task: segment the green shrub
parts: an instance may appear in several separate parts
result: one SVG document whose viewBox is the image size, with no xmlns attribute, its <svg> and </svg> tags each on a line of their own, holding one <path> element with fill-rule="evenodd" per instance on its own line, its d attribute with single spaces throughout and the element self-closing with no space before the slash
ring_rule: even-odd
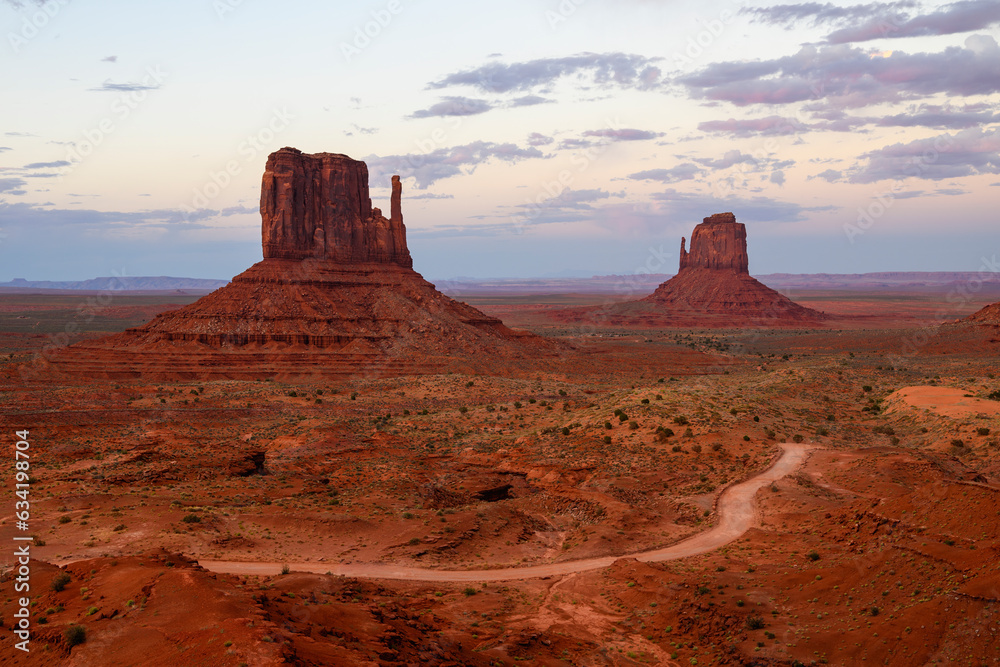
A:
<svg viewBox="0 0 1000 667">
<path fill-rule="evenodd" d="M 60 592 L 64 590 L 66 586 L 71 580 L 70 574 L 63 572 L 54 577 L 50 585 L 51 589 L 56 592 Z"/>
<path fill-rule="evenodd" d="M 195 514 L 189 514 L 180 519 L 185 523 L 201 523 L 201 517 Z"/>
<path fill-rule="evenodd" d="M 687 417 L 683 415 L 678 415 L 673 418 L 673 422 L 677 425 L 681 425 L 681 426 L 689 424 L 689 421 Z"/>
<path fill-rule="evenodd" d="M 977 435 L 982 436 L 988 436 L 990 433 L 990 428 L 986 427 L 981 427 L 976 429 Z"/>
<path fill-rule="evenodd" d="M 283 564 L 281 569 L 281 573 L 282 575 L 286 575 L 290 573 L 290 566 L 287 564 Z"/>
<path fill-rule="evenodd" d="M 798 434 L 794 434 L 792 438 L 793 442 L 797 443 L 801 443 L 804 441 L 804 437 L 802 435 Z"/>
<path fill-rule="evenodd" d="M 603 439 L 604 444 L 611 444 L 612 440 L 611 436 L 604 436 Z"/>
<path fill-rule="evenodd" d="M 563 427 L 561 430 L 562 435 L 567 436 L 570 434 L 570 429 L 567 427 Z"/>
<path fill-rule="evenodd" d="M 86 641 L 86 628 L 83 626 L 74 624 L 67 627 L 64 633 L 64 638 L 69 647 L 71 648 L 83 643 Z"/>
<path fill-rule="evenodd" d="M 761 629 L 766 626 L 762 617 L 756 616 L 749 616 L 746 621 L 746 625 L 749 630 L 756 630 Z"/>
<path fill-rule="evenodd" d="M 820 556 L 814 549 L 806 554 L 806 558 L 811 561 L 818 561 L 820 558 Z"/>
</svg>

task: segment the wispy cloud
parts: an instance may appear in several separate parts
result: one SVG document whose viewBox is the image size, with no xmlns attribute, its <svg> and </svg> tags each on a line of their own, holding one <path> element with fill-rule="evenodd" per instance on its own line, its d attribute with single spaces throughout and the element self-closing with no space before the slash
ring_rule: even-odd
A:
<svg viewBox="0 0 1000 667">
<path fill-rule="evenodd" d="M 811 100 L 822 100 L 836 108 L 851 108 L 942 94 L 957 96 L 988 95 L 1000 92 L 1000 48 L 994 38 L 986 35 L 973 35 L 966 39 L 965 47 L 949 47 L 938 53 L 907 53 L 899 51 L 888 54 L 879 54 L 846 45 L 824 46 L 804 46 L 794 55 L 763 61 L 714 63 L 700 71 L 679 78 L 678 82 L 686 86 L 693 97 L 728 102 L 741 106 L 761 104 L 786 104 Z"/>
<path fill-rule="evenodd" d="M 635 180 L 639 180 L 656 181 L 664 183 L 673 183 L 687 180 L 691 180 L 699 176 L 704 172 L 698 165 L 691 163 L 683 163 L 671 168 L 661 168 L 641 171 L 629 175 L 628 178 Z"/>
<path fill-rule="evenodd" d="M 90 91 L 105 92 L 133 92 L 155 90 L 160 88 L 159 84 L 155 85 L 137 82 L 129 82 L 117 83 L 109 81 L 105 81 L 98 87 L 89 88 Z"/>
<path fill-rule="evenodd" d="M 372 183 L 377 184 L 388 182 L 392 175 L 397 174 L 403 177 L 413 177 L 419 190 L 426 188 L 438 180 L 462 174 L 471 174 L 478 165 L 494 159 L 506 162 L 515 162 L 525 159 L 546 157 L 536 147 L 522 148 L 512 143 L 498 143 L 483 141 L 478 141 L 467 144 L 448 148 L 442 148 L 426 153 L 383 156 L 370 156 L 364 159 L 368 165 Z"/>
<path fill-rule="evenodd" d="M 20 178 L 0 178 L 0 193 L 5 193 L 14 195 L 19 194 L 24 194 L 23 186 L 26 185 L 26 181 Z"/>
<path fill-rule="evenodd" d="M 454 73 L 428 85 L 430 89 L 439 89 L 456 86 L 469 86 L 484 92 L 493 93 L 528 92 L 551 85 L 561 78 L 578 77 L 586 80 L 586 84 L 600 88 L 619 88 L 652 89 L 661 83 L 661 71 L 654 65 L 660 58 L 650 58 L 639 55 L 616 52 L 612 53 L 587 53 L 557 58 L 545 58 L 513 63 L 490 62 L 479 67 Z"/>
<path fill-rule="evenodd" d="M 951 134 L 945 134 L 904 143 L 898 143 L 864 154 L 867 163 L 850 176 L 850 181 L 856 183 L 868 183 L 889 179 L 902 179 L 911 177 L 929 180 L 938 180 L 971 176 L 979 174 L 1000 174 L 1000 129 L 986 130 L 975 128 Z"/>
<path fill-rule="evenodd" d="M 64 167 L 70 165 L 71 163 L 67 161 L 61 160 L 60 161 L 46 162 L 35 162 L 24 165 L 23 169 L 43 169 Z"/>
<path fill-rule="evenodd" d="M 847 27 L 835 31 L 828 36 L 827 41 L 833 44 L 860 42 L 884 38 L 896 38 L 953 34 L 985 29 L 1000 23 L 1000 4 L 995 0 L 964 0 L 946 6 L 932 13 L 907 17 L 903 15 L 894 17 L 890 19 L 870 18 L 859 25 Z"/>
<path fill-rule="evenodd" d="M 439 102 L 426 109 L 416 111 L 411 114 L 410 118 L 445 117 L 457 117 L 481 114 L 492 109 L 493 105 L 485 100 L 455 96 L 453 97 L 445 97 Z"/>
<path fill-rule="evenodd" d="M 637 129 L 604 129 L 600 130 L 590 130 L 583 132 L 583 136 L 590 137 L 598 137 L 608 141 L 639 141 L 655 139 L 664 136 L 664 133 Z"/>
</svg>

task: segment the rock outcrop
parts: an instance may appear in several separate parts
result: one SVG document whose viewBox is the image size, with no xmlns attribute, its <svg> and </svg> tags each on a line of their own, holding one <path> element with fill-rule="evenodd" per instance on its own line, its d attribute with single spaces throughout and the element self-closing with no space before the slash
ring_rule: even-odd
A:
<svg viewBox="0 0 1000 667">
<path fill-rule="evenodd" d="M 822 320 L 823 314 L 799 305 L 749 276 L 746 225 L 736 222 L 735 214 L 728 212 L 705 217 L 692 233 L 690 251 L 686 251 L 682 239 L 678 273 L 641 301 L 657 306 L 689 323 L 697 324 L 700 319 L 706 324 L 714 322 L 741 324 L 748 322 L 773 323 L 777 325 Z"/>
<path fill-rule="evenodd" d="M 345 264 L 370 262 L 391 263 L 410 268 L 412 261 L 407 247 L 400 203 L 401 187 L 398 176 L 393 178 L 390 219 L 383 217 L 380 209 L 372 207 L 369 190 L 367 165 L 342 154 L 320 153 L 311 155 L 286 147 L 269 155 L 262 181 L 260 207 L 262 222 L 263 258 L 290 259 L 322 258 Z"/>
<path fill-rule="evenodd" d="M 816 324 L 825 317 L 822 313 L 799 305 L 749 276 L 746 225 L 736 222 L 735 214 L 728 212 L 709 216 L 694 228 L 689 251 L 686 247 L 686 239 L 681 239 L 678 274 L 663 283 L 650 295 L 642 299 L 607 305 L 597 309 L 568 309 L 551 315 L 555 320 L 566 322 L 588 322 L 616 326 L 681 327 L 776 326 L 807 326 Z"/>
<path fill-rule="evenodd" d="M 960 320 L 958 322 L 973 324 L 1000 327 L 1000 302 L 983 307 L 975 313 Z"/>
<path fill-rule="evenodd" d="M 733 213 L 729 212 L 713 215 L 704 219 L 702 223 L 696 226 L 691 238 L 691 252 L 685 250 L 685 237 L 681 241 L 679 271 L 698 268 L 725 270 L 749 275 L 745 224 L 737 223 Z"/>
<path fill-rule="evenodd" d="M 290 147 L 270 154 L 262 181 L 261 201 L 263 260 L 234 278 L 229 284 L 181 309 L 160 314 L 145 325 L 110 337 L 75 345 L 53 356 L 54 369 L 66 375 L 118 378 L 140 377 L 172 379 L 342 377 L 363 375 L 375 377 L 428 372 L 511 369 L 522 361 L 527 368 L 557 349 L 555 345 L 529 333 L 514 331 L 474 308 L 443 295 L 412 269 L 401 209 L 402 186 L 397 175 L 392 178 L 390 217 L 385 218 L 369 197 L 367 165 L 343 155 L 326 153 L 308 155 Z"/>
</svg>

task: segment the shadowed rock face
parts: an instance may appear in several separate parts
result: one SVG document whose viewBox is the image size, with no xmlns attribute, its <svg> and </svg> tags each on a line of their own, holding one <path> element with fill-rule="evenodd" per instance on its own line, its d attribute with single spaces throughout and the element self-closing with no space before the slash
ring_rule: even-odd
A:
<svg viewBox="0 0 1000 667">
<path fill-rule="evenodd" d="M 269 155 L 262 181 L 261 204 L 263 253 L 265 258 L 288 259 L 323 258 L 344 264 L 363 263 L 390 263 L 409 268 L 413 264 L 407 248 L 400 204 L 401 186 L 398 176 L 392 179 L 391 219 L 383 217 L 380 209 L 372 207 L 369 192 L 367 164 L 340 154 L 325 153 L 307 154 L 287 146 Z"/>
<path fill-rule="evenodd" d="M 692 235 L 690 252 L 685 250 L 685 238 L 681 241 L 679 273 L 691 268 L 700 268 L 718 270 L 729 270 L 744 274 L 749 274 L 745 224 L 737 223 L 734 213 L 728 212 L 713 215 L 703 219 L 702 223 L 697 225 Z"/>
</svg>

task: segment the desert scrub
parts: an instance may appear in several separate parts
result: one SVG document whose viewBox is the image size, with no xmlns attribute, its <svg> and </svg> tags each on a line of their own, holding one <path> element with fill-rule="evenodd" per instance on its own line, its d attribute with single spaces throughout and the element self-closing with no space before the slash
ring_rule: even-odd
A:
<svg viewBox="0 0 1000 667">
<path fill-rule="evenodd" d="M 64 633 L 64 639 L 70 648 L 74 647 L 80 644 L 85 643 L 86 639 L 86 628 L 83 626 L 74 624 L 67 627 Z"/>
<path fill-rule="evenodd" d="M 63 572 L 54 577 L 50 585 L 51 589 L 56 592 L 60 592 L 64 590 L 66 586 L 71 580 L 70 574 Z"/>
</svg>

